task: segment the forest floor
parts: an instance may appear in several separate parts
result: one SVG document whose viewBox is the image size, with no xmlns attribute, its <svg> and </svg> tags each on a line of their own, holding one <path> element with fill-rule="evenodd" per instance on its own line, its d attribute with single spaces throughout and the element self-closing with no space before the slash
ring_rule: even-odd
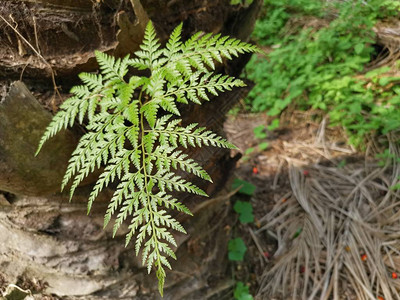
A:
<svg viewBox="0 0 400 300">
<path fill-rule="evenodd" d="M 235 144 L 244 155 L 238 164 L 235 176 L 256 186 L 256 190 L 251 197 L 237 193 L 232 200 L 232 206 L 237 200 L 248 201 L 252 204 L 255 219 L 253 223 L 241 224 L 238 219 L 233 229 L 233 236 L 242 238 L 248 248 L 243 262 L 233 262 L 232 268 L 235 279 L 249 285 L 251 294 L 257 299 L 333 299 L 396 299 L 400 285 L 397 280 L 397 273 L 400 269 L 399 216 L 399 192 L 391 188 L 397 181 L 399 173 L 398 163 L 390 158 L 375 159 L 379 150 L 372 140 L 365 147 L 365 153 L 358 152 L 346 143 L 346 135 L 341 129 L 329 127 L 327 119 L 317 121 L 312 113 L 294 112 L 282 122 L 283 126 L 272 132 L 266 131 L 266 138 L 260 139 L 254 135 L 254 128 L 260 125 L 268 126 L 266 114 L 241 114 L 229 117 L 225 127 L 229 140 Z M 395 137 L 387 137 L 392 154 L 399 150 L 390 141 Z M 258 146 L 266 141 L 269 146 L 261 152 Z M 256 149 L 249 154 L 244 154 L 250 148 Z"/>
</svg>

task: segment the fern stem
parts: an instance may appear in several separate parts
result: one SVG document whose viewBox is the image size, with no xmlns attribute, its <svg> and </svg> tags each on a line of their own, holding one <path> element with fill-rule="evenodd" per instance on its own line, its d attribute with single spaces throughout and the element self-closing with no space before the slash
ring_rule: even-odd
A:
<svg viewBox="0 0 400 300">
<path fill-rule="evenodd" d="M 146 193 L 147 199 L 147 207 L 150 217 L 150 225 L 152 228 L 152 235 L 151 239 L 153 239 L 154 243 L 154 248 L 156 252 L 157 257 L 156 262 L 158 269 L 162 269 L 158 244 L 158 241 L 156 233 L 156 228 L 154 220 L 154 213 L 153 208 L 151 204 L 151 198 L 149 194 L 148 176 L 147 171 L 145 166 L 146 164 L 145 158 L 147 153 L 145 148 L 144 141 L 145 134 L 146 132 L 144 128 L 144 113 L 140 111 L 141 140 L 142 156 L 143 170 L 145 185 L 144 185 Z M 159 290 L 162 297 L 163 293 L 164 278 L 158 278 L 159 282 Z M 139 95 L 139 104 L 142 108 L 142 98 L 143 88 Z"/>
</svg>

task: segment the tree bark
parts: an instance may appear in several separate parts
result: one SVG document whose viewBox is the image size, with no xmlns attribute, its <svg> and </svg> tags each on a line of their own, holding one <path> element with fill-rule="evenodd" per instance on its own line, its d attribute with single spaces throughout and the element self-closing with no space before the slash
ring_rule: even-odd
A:
<svg viewBox="0 0 400 300">
<path fill-rule="evenodd" d="M 16 283 L 34 292 L 86 299 L 134 299 L 159 299 L 154 272 L 149 276 L 131 247 L 124 248 L 125 226 L 113 240 L 109 228 L 102 230 L 103 218 L 112 190 L 107 190 L 99 196 L 90 215 L 86 216 L 86 202 L 93 180 L 89 179 L 79 188 L 72 202 L 68 204 L 66 195 L 57 193 L 69 157 L 79 137 L 79 130 L 66 131 L 54 138 L 37 158 L 33 157 L 41 134 L 52 116 L 48 111 L 56 111 L 59 104 L 69 95 L 64 92 L 77 82 L 78 72 L 95 70 L 94 50 L 106 51 L 117 56 L 123 56 L 136 50 L 142 39 L 144 28 L 150 18 L 164 43 L 173 28 L 183 21 L 185 38 L 200 30 L 207 32 L 220 32 L 247 40 L 262 1 L 257 0 L 249 7 L 229 5 L 229 1 L 146 0 L 141 3 L 137 0 L 72 1 L 58 0 L 7 0 L 0 10 L 2 29 L 0 36 L 0 73 L 4 100 L 0 104 L 0 190 L 7 191 L 0 199 L 0 284 Z M 188 235 L 177 235 L 177 261 L 167 275 L 164 299 L 218 299 L 219 295 L 231 287 L 232 282 L 227 273 L 228 264 L 226 251 L 229 235 L 225 227 L 231 223 L 226 186 L 235 162 L 229 155 L 229 151 L 201 148 L 189 154 L 206 168 L 215 183 L 207 186 L 202 181 L 196 182 L 212 197 L 208 200 L 185 195 L 180 198 L 194 213 L 194 217 L 176 216 L 188 231 Z M 225 114 L 247 90 L 235 90 L 200 106 L 190 105 L 183 107 L 184 122 L 197 122 L 221 133 Z M 245 56 L 228 64 L 220 65 L 219 71 L 238 75 L 246 62 Z M 55 96 L 54 86 L 62 95 Z M 23 82 L 13 82 L 21 78 Z"/>
</svg>

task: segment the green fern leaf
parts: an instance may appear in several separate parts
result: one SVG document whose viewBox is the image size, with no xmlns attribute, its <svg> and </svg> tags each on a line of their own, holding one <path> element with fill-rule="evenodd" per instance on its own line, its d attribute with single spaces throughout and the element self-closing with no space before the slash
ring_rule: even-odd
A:
<svg viewBox="0 0 400 300">
<path fill-rule="evenodd" d="M 156 122 L 158 109 L 159 109 L 160 105 L 158 102 L 159 101 L 151 101 L 149 102 L 148 102 L 142 106 L 141 111 L 144 115 L 144 116 L 151 127 L 155 127 L 154 126 Z"/>
<path fill-rule="evenodd" d="M 53 118 L 42 137 L 39 143 L 39 145 L 35 155 L 38 155 L 45 142 L 62 130 L 67 128 L 68 126 L 72 126 L 75 119 L 79 111 L 77 109 L 81 101 L 81 99 L 77 97 L 72 97 L 67 100 L 61 105 L 60 110 Z"/>
<path fill-rule="evenodd" d="M 113 79 L 111 80 L 117 79 L 123 81 L 123 76 L 119 76 L 122 74 L 127 72 L 128 62 L 129 62 L 129 58 L 126 59 L 125 65 L 121 65 L 121 59 L 116 59 L 112 56 L 106 54 L 99 51 L 95 51 L 95 55 L 101 71 L 103 75 L 104 80 L 109 79 Z"/>
<path fill-rule="evenodd" d="M 114 219 L 113 232 L 114 237 L 123 223 L 130 219 L 125 242 L 127 246 L 133 238 L 136 255 L 141 252 L 143 265 L 149 273 L 154 267 L 159 281 L 159 291 L 162 296 L 166 275 L 165 268 L 172 269 L 168 258 L 177 259 L 173 249 L 177 244 L 172 231 L 186 233 L 182 225 L 168 213 L 172 209 L 192 216 L 189 209 L 171 194 L 175 192 L 185 192 L 207 197 L 207 193 L 183 177 L 182 173 L 191 173 L 211 183 L 211 178 L 202 166 L 179 148 L 210 146 L 232 149 L 236 147 L 216 134 L 196 124 L 182 125 L 182 120 L 174 117 L 181 115 L 178 104 L 192 102 L 199 104 L 234 88 L 244 86 L 243 81 L 226 75 L 214 74 L 216 63 L 222 64 L 225 59 L 230 59 L 242 53 L 259 51 L 255 46 L 221 35 L 197 33 L 182 43 L 182 24 L 174 29 L 164 49 L 160 44 L 153 25 L 150 21 L 146 27 L 144 39 L 134 57 L 115 58 L 99 51 L 94 52 L 100 68 L 100 74 L 83 73 L 79 76 L 83 84 L 70 89 L 73 96 L 64 102 L 44 133 L 39 143 L 37 155 L 46 141 L 63 129 L 73 126 L 76 120 L 85 126 L 87 131 L 81 138 L 71 157 L 61 185 L 63 190 L 71 182 L 70 193 L 71 197 L 84 179 L 95 170 L 102 170 L 88 198 L 88 214 L 98 195 L 114 181 L 117 185 L 109 202 L 104 219 L 104 228 Z M 147 76 L 129 76 L 131 68 L 149 70 Z"/>
<path fill-rule="evenodd" d="M 103 80 L 102 75 L 100 75 L 89 73 L 84 73 L 86 72 L 79 74 L 79 77 L 85 85 L 83 86 L 82 87 L 94 90 L 99 89 L 101 89 L 103 86 Z M 74 93 L 74 91 L 80 86 L 77 86 L 72 88 L 71 92 Z"/>
<path fill-rule="evenodd" d="M 176 27 L 171 34 L 169 39 L 166 45 L 166 49 L 164 50 L 164 54 L 166 58 L 170 59 L 172 58 L 174 54 L 178 53 L 181 49 L 182 42 L 181 41 L 181 37 L 182 27 L 183 23 L 182 23 Z"/>
<path fill-rule="evenodd" d="M 163 192 L 167 190 L 172 191 L 174 190 L 179 191 L 183 191 L 203 196 L 208 196 L 204 191 L 193 184 L 187 181 L 180 176 L 175 174 L 174 172 L 168 172 L 165 170 L 161 169 L 154 175 L 147 175 L 151 178 L 158 184 L 159 189 Z"/>
<path fill-rule="evenodd" d="M 192 214 L 188 208 L 170 195 L 165 192 L 160 192 L 152 195 L 152 200 L 159 206 L 164 205 L 167 209 L 170 208 L 175 209 L 181 212 L 184 212 L 185 214 L 192 215 Z"/>
<path fill-rule="evenodd" d="M 165 146 L 159 146 L 152 152 L 154 153 L 149 154 L 152 159 L 156 161 L 157 169 L 163 169 L 170 171 L 171 167 L 175 169 L 179 168 L 184 171 L 194 174 L 199 177 L 206 180 L 212 182 L 211 178 L 203 168 L 186 154 L 179 150 L 175 150 L 175 148 L 164 145 Z"/>
<path fill-rule="evenodd" d="M 154 62 L 163 54 L 163 50 L 160 50 L 160 44 L 156 36 L 155 30 L 152 22 L 149 22 L 146 27 L 144 39 L 139 51 L 135 52 L 135 56 L 138 57 L 138 60 L 131 60 L 130 64 L 141 69 L 146 69 L 144 68 L 153 69 Z"/>
</svg>

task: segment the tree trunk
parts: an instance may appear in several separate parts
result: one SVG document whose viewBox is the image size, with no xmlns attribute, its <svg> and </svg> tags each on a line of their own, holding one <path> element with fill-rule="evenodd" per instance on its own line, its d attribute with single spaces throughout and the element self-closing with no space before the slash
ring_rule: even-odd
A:
<svg viewBox="0 0 400 300">
<path fill-rule="evenodd" d="M 34 154 L 41 135 L 51 118 L 50 111 L 55 112 L 59 104 L 68 97 L 67 90 L 77 82 L 78 72 L 95 70 L 94 50 L 102 50 L 119 57 L 134 52 L 140 43 L 148 20 L 152 20 L 162 41 L 166 40 L 174 27 L 183 21 L 185 38 L 198 31 L 228 34 L 247 41 L 262 1 L 256 0 L 248 7 L 230 5 L 228 0 L 203 1 L 173 0 L 169 1 L 159 0 L 96 0 L 37 0 L 6 0 L 0 10 L 0 78 L 0 190 L 5 191 L 0 196 L 0 288 L 12 283 L 36 293 L 72 297 L 96 299 L 158 299 L 154 271 L 150 276 L 135 256 L 132 247 L 124 248 L 124 227 L 113 240 L 109 228 L 102 230 L 103 218 L 112 190 L 107 190 L 100 195 L 90 215 L 86 215 L 86 200 L 95 176 L 87 179 L 78 189 L 70 204 L 66 195 L 58 192 L 68 159 L 79 138 L 80 128 L 74 128 L 59 135 L 50 142 L 35 159 Z M 184 195 L 181 199 L 194 213 L 194 217 L 176 216 L 188 231 L 188 235 L 177 235 L 177 261 L 167 275 L 164 299 L 218 299 L 219 295 L 231 287 L 232 283 L 227 273 L 228 264 L 226 251 L 229 234 L 225 229 L 230 223 L 226 186 L 235 163 L 227 151 L 202 148 L 190 153 L 192 157 L 201 163 L 213 178 L 214 184 L 206 185 L 202 181 L 196 182 L 212 197 L 208 199 Z M 235 90 L 200 106 L 188 105 L 183 109 L 184 122 L 197 122 L 216 131 L 221 132 L 225 114 L 247 90 Z M 219 67 L 220 71 L 238 75 L 246 62 L 245 56 Z"/>
</svg>

